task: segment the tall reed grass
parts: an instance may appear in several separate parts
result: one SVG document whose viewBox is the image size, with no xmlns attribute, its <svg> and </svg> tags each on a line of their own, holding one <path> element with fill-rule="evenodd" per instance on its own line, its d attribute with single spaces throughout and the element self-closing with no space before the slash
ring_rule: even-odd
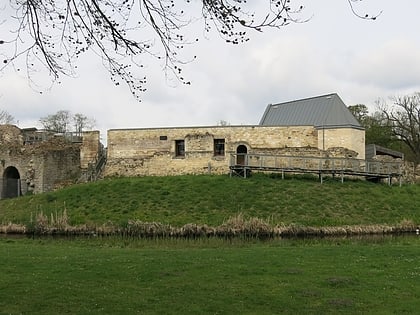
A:
<svg viewBox="0 0 420 315">
<path fill-rule="evenodd" d="M 104 236 L 118 235 L 130 237 L 159 237 L 164 238 L 177 237 L 188 238 L 211 237 L 247 237 L 258 238 L 281 237 L 314 236 L 342 236 L 409 233 L 416 232 L 417 226 L 410 220 L 404 220 L 396 225 L 377 224 L 371 225 L 351 225 L 331 227 L 317 227 L 293 225 L 274 225 L 270 221 L 255 217 L 246 217 L 241 213 L 229 218 L 219 226 L 202 225 L 191 223 L 178 227 L 156 222 L 145 222 L 138 220 L 130 220 L 124 224 L 117 224 L 110 222 L 100 225 L 71 225 L 67 210 L 60 211 L 46 215 L 41 211 L 31 218 L 29 225 L 23 225 L 10 223 L 0 224 L 0 233 L 7 234 L 59 235 L 99 235 Z"/>
</svg>

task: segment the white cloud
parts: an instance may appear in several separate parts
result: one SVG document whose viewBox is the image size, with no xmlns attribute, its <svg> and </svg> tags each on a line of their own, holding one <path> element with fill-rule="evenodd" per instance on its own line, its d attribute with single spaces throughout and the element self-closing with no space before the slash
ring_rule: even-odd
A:
<svg viewBox="0 0 420 315">
<path fill-rule="evenodd" d="M 350 79 L 364 85 L 368 85 L 374 87 L 379 87 L 388 90 L 395 90 L 419 86 L 420 82 L 420 47 L 417 43 L 403 39 L 395 39 L 360 54 L 351 62 L 350 71 L 346 74 Z"/>
<path fill-rule="evenodd" d="M 39 118 L 62 109 L 78 112 L 95 118 L 104 137 L 107 129 L 118 128 L 213 125 L 220 120 L 225 120 L 233 124 L 257 124 L 268 103 L 274 103 L 329 93 L 337 92 L 348 105 L 362 103 L 371 106 L 377 98 L 420 90 L 420 21 L 417 17 L 420 7 L 420 3 L 403 0 L 396 6 L 393 0 L 370 0 L 368 7 L 359 7 L 361 11 L 376 12 L 383 9 L 383 13 L 376 22 L 360 20 L 351 14 L 346 1 L 320 0 L 316 2 L 306 0 L 305 18 L 314 15 L 309 22 L 290 26 L 279 30 L 268 30 L 261 34 L 251 34 L 252 40 L 244 45 L 234 46 L 226 44 L 215 33 L 209 34 L 210 40 L 202 40 L 197 44 L 185 49 L 185 56 L 197 56 L 196 60 L 184 66 L 184 76 L 193 82 L 189 87 L 178 82 L 166 81 L 160 64 L 147 60 L 144 72 L 148 78 L 147 89 L 140 104 L 132 97 L 126 86 L 114 86 L 99 62 L 86 56 L 80 62 L 78 79 L 62 78 L 62 84 L 41 95 L 28 87 L 28 81 L 9 71 L 0 76 L 0 108 L 5 109 L 19 120 L 22 127 L 37 126 Z"/>
</svg>

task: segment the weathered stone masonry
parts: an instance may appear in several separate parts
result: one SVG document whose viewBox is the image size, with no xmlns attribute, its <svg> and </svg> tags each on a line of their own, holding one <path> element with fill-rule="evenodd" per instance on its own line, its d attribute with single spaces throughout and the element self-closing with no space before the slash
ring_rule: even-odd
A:
<svg viewBox="0 0 420 315">
<path fill-rule="evenodd" d="M 36 129 L 28 131 L 22 130 L 15 126 L 11 125 L 0 125 L 0 173 L 2 176 L 0 179 L 0 198 L 8 197 L 12 197 L 16 195 L 25 194 L 29 191 L 36 193 L 50 191 L 68 183 L 72 183 L 79 178 L 84 166 L 88 164 L 90 160 L 97 156 L 98 151 L 101 146 L 99 142 L 99 132 L 90 132 L 84 133 L 79 142 L 72 142 L 62 136 L 53 136 L 49 138 L 45 138 L 46 134 L 36 132 Z"/>
<path fill-rule="evenodd" d="M 150 129 L 116 129 L 108 131 L 108 152 L 105 176 L 123 176 L 166 175 L 213 173 L 219 174 L 228 172 L 231 153 L 244 153 L 241 149 L 248 153 L 281 154 L 303 154 L 315 156 L 328 155 L 335 151 L 335 156 L 347 156 L 364 158 L 364 130 L 342 128 L 321 131 L 312 126 L 219 126 L 213 127 L 156 128 Z M 221 142 L 225 145 L 223 154 L 215 151 L 216 142 Z M 343 148 L 343 142 L 350 140 L 345 150 L 337 150 L 337 146 Z M 181 155 L 177 150 L 179 145 L 183 145 Z"/>
</svg>

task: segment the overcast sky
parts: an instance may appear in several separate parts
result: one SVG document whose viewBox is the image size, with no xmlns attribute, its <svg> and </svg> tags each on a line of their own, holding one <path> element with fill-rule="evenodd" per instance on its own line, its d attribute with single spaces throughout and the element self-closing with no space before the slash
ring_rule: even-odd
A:
<svg viewBox="0 0 420 315">
<path fill-rule="evenodd" d="M 40 127 L 39 118 L 63 109 L 93 117 L 105 140 L 106 130 L 114 128 L 129 128 L 216 125 L 222 119 L 233 125 L 257 125 L 268 103 L 277 103 L 331 93 L 337 93 L 347 105 L 366 104 L 373 113 L 375 101 L 379 98 L 412 93 L 420 90 L 420 2 L 411 0 L 365 0 L 355 7 L 361 13 L 382 13 L 376 21 L 368 21 L 357 18 L 351 12 L 347 0 L 302 0 L 306 5 L 301 17 L 311 19 L 306 23 L 292 24 L 279 30 L 267 30 L 263 33 L 253 34 L 250 42 L 236 46 L 227 45 L 217 34 L 212 33 L 187 49 L 186 54 L 197 55 L 197 60 L 184 66 L 184 75 L 193 83 L 188 86 L 166 80 L 159 63 L 150 63 L 144 70 L 148 78 L 147 91 L 142 96 L 142 102 L 136 102 L 125 85 L 114 86 L 99 60 L 93 60 L 87 57 L 80 62 L 78 78 L 64 78 L 61 85 L 54 86 L 51 91 L 40 94 L 29 87 L 27 79 L 10 71 L 0 74 L 0 109 L 6 110 L 16 118 L 19 127 Z M 201 35 L 203 30 L 198 30 L 197 34 Z"/>
</svg>

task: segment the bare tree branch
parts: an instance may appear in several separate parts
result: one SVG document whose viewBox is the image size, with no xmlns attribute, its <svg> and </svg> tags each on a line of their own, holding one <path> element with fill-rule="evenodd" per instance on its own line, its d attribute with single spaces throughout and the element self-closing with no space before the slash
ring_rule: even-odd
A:
<svg viewBox="0 0 420 315">
<path fill-rule="evenodd" d="M 0 108 L 0 124 L 10 124 L 14 123 L 15 119 L 12 115 L 5 110 L 1 110 Z"/>
<path fill-rule="evenodd" d="M 373 15 L 369 14 L 361 14 L 356 10 L 354 6 L 356 2 L 360 2 L 363 0 L 347 0 L 351 9 L 352 13 L 356 16 L 362 19 L 371 20 L 376 20 L 382 13 L 382 11 L 381 11 L 377 14 Z"/>
<path fill-rule="evenodd" d="M 391 97 L 392 107 L 385 102 L 378 103 L 379 105 L 379 109 L 386 118 L 387 122 L 392 126 L 392 131 L 395 137 L 396 137 L 407 145 L 413 154 L 415 163 L 420 165 L 420 93 L 418 92 L 411 95 Z"/>
<path fill-rule="evenodd" d="M 259 12 L 253 12 L 253 4 L 248 4 L 246 0 L 202 0 L 195 4 L 190 0 L 12 0 L 8 0 L 10 9 L 15 13 L 2 23 L 2 32 L 0 40 L 1 72 L 7 67 L 13 67 L 18 71 L 25 67 L 29 79 L 43 68 L 47 70 L 52 81 L 57 83 L 61 75 L 72 76 L 76 73 L 78 57 L 90 51 L 99 56 L 115 84 L 126 83 L 137 99 L 145 89 L 146 78 L 139 73 L 144 61 L 143 55 L 148 55 L 163 61 L 164 70 L 172 73 L 184 84 L 190 84 L 181 74 L 183 65 L 195 58 L 180 57 L 180 50 L 199 39 L 187 37 L 187 28 L 193 21 L 202 20 L 204 30 L 209 33 L 214 28 L 227 43 L 239 44 L 249 40 L 248 32 L 253 31 L 259 32 L 267 28 L 280 28 L 291 23 L 306 22 L 300 18 L 304 6 L 297 4 L 298 0 L 263 0 L 268 6 Z M 359 15 L 354 8 L 354 3 L 358 0 L 347 0 L 354 14 L 365 19 L 375 19 L 377 16 Z M 14 26 L 4 32 L 4 25 L 14 25 Z M 25 61 L 24 65 L 19 64 L 22 57 Z"/>
</svg>

